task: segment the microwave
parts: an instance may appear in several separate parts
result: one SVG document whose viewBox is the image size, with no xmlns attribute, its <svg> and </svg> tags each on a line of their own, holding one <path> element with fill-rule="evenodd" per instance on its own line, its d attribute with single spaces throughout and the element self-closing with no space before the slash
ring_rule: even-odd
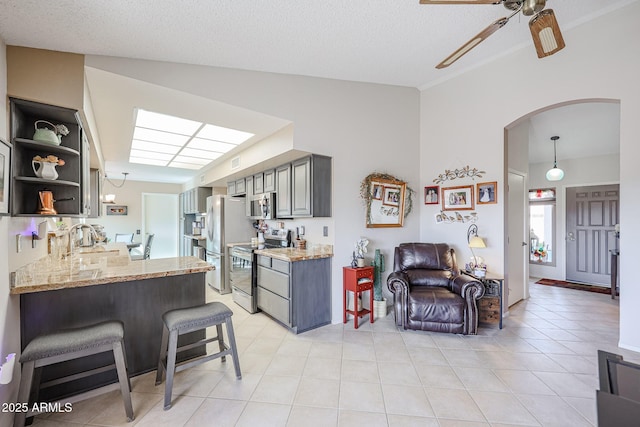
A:
<svg viewBox="0 0 640 427">
<path fill-rule="evenodd" d="M 275 219 L 275 205 L 276 193 L 270 192 L 260 194 L 247 197 L 247 216 L 252 219 Z"/>
</svg>

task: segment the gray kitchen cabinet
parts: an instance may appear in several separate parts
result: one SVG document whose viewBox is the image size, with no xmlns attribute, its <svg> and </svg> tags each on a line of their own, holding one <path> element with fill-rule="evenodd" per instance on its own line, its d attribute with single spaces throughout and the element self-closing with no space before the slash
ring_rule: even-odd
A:
<svg viewBox="0 0 640 427">
<path fill-rule="evenodd" d="M 253 176 L 253 194 L 260 194 L 264 192 L 264 173 L 258 173 Z"/>
<path fill-rule="evenodd" d="M 254 176 L 250 176 L 245 178 L 245 193 L 247 197 L 254 195 Z"/>
<path fill-rule="evenodd" d="M 182 202 L 183 210 L 184 214 L 189 214 L 206 213 L 206 198 L 212 195 L 212 189 L 208 187 L 197 187 L 186 191 L 182 193 Z"/>
<path fill-rule="evenodd" d="M 275 175 L 275 169 L 271 169 L 263 172 L 263 192 L 275 192 L 276 190 Z"/>
<path fill-rule="evenodd" d="M 236 180 L 236 190 L 235 195 L 242 195 L 246 194 L 246 182 L 245 178 L 241 178 Z"/>
<path fill-rule="evenodd" d="M 276 214 L 278 218 L 315 217 L 331 217 L 331 157 L 311 155 L 280 167 L 276 169 L 276 189 L 277 195 Z"/>
<path fill-rule="evenodd" d="M 299 333 L 329 324 L 331 320 L 331 258 L 326 258 L 289 262 L 263 255 L 257 255 L 257 304 L 260 309 L 289 328 L 295 333 Z"/>
<path fill-rule="evenodd" d="M 233 196 L 236 192 L 236 181 L 235 180 L 227 182 L 227 195 Z"/>
<path fill-rule="evenodd" d="M 99 169 L 90 169 L 89 178 L 90 198 L 89 196 L 90 209 L 88 217 L 91 218 L 97 218 L 101 216 L 102 194 L 102 175 Z"/>
<path fill-rule="evenodd" d="M 276 209 L 276 218 L 290 218 L 292 213 L 291 204 L 291 164 L 289 163 L 281 166 L 275 169 Z"/>
</svg>

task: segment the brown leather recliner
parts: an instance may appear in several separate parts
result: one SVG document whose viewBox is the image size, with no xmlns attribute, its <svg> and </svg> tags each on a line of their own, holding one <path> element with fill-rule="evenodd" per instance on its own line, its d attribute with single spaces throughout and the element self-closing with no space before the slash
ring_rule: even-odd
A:
<svg viewBox="0 0 640 427">
<path fill-rule="evenodd" d="M 457 266 L 454 249 L 447 244 L 415 243 L 404 243 L 395 248 L 394 259 L 394 270 L 387 279 L 387 287 L 394 295 L 394 308 L 396 325 L 408 329 L 467 334 L 477 334 L 478 314 L 476 300 L 484 296 L 484 287 L 481 282 L 469 276 L 460 273 Z"/>
</svg>

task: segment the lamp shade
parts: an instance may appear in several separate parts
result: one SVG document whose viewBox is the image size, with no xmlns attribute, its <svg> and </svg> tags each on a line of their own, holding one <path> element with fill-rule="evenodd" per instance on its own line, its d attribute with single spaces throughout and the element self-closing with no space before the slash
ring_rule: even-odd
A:
<svg viewBox="0 0 640 427">
<path fill-rule="evenodd" d="M 477 236 L 473 236 L 470 240 L 468 246 L 471 248 L 486 248 L 486 245 L 483 239 Z"/>
<path fill-rule="evenodd" d="M 561 169 L 557 167 L 552 167 L 554 168 L 549 169 L 546 174 L 546 179 L 549 181 L 559 181 L 563 179 L 564 175 L 564 171 Z"/>
</svg>

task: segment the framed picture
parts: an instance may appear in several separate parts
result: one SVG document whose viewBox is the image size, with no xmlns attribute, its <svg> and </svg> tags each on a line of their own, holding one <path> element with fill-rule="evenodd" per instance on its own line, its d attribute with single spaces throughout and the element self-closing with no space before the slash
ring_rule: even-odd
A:
<svg viewBox="0 0 640 427">
<path fill-rule="evenodd" d="M 383 185 L 379 184 L 375 184 L 374 186 L 373 184 L 372 197 L 373 199 L 378 200 L 382 200 L 383 198 Z"/>
<path fill-rule="evenodd" d="M 124 205 L 114 205 L 112 206 L 106 206 L 106 215 L 127 215 L 128 213 L 128 207 Z"/>
<path fill-rule="evenodd" d="M 366 225 L 368 228 L 385 227 L 402 227 L 404 218 L 405 196 L 406 186 L 405 182 L 381 179 L 371 181 L 371 197 L 367 209 Z"/>
<path fill-rule="evenodd" d="M 478 205 L 485 204 L 493 204 L 497 203 L 497 182 L 486 182 L 482 183 L 479 183 L 476 185 L 477 189 L 477 201 Z"/>
<path fill-rule="evenodd" d="M 11 175 L 10 171 L 11 161 L 11 145 L 2 139 L 0 139 L 0 215 L 9 215 L 10 213 L 9 209 L 10 203 L 10 183 Z"/>
<path fill-rule="evenodd" d="M 382 204 L 387 206 L 391 206 L 398 207 L 400 203 L 400 196 L 401 188 L 397 187 L 392 187 L 386 186 L 384 187 Z"/>
<path fill-rule="evenodd" d="M 425 187 L 424 192 L 424 204 L 428 205 L 431 204 L 439 204 L 439 187 L 437 186 L 428 186 L 430 187 Z"/>
<path fill-rule="evenodd" d="M 441 188 L 442 211 L 451 210 L 470 210 L 474 209 L 474 188 L 472 184 L 468 186 L 462 186 Z"/>
</svg>

